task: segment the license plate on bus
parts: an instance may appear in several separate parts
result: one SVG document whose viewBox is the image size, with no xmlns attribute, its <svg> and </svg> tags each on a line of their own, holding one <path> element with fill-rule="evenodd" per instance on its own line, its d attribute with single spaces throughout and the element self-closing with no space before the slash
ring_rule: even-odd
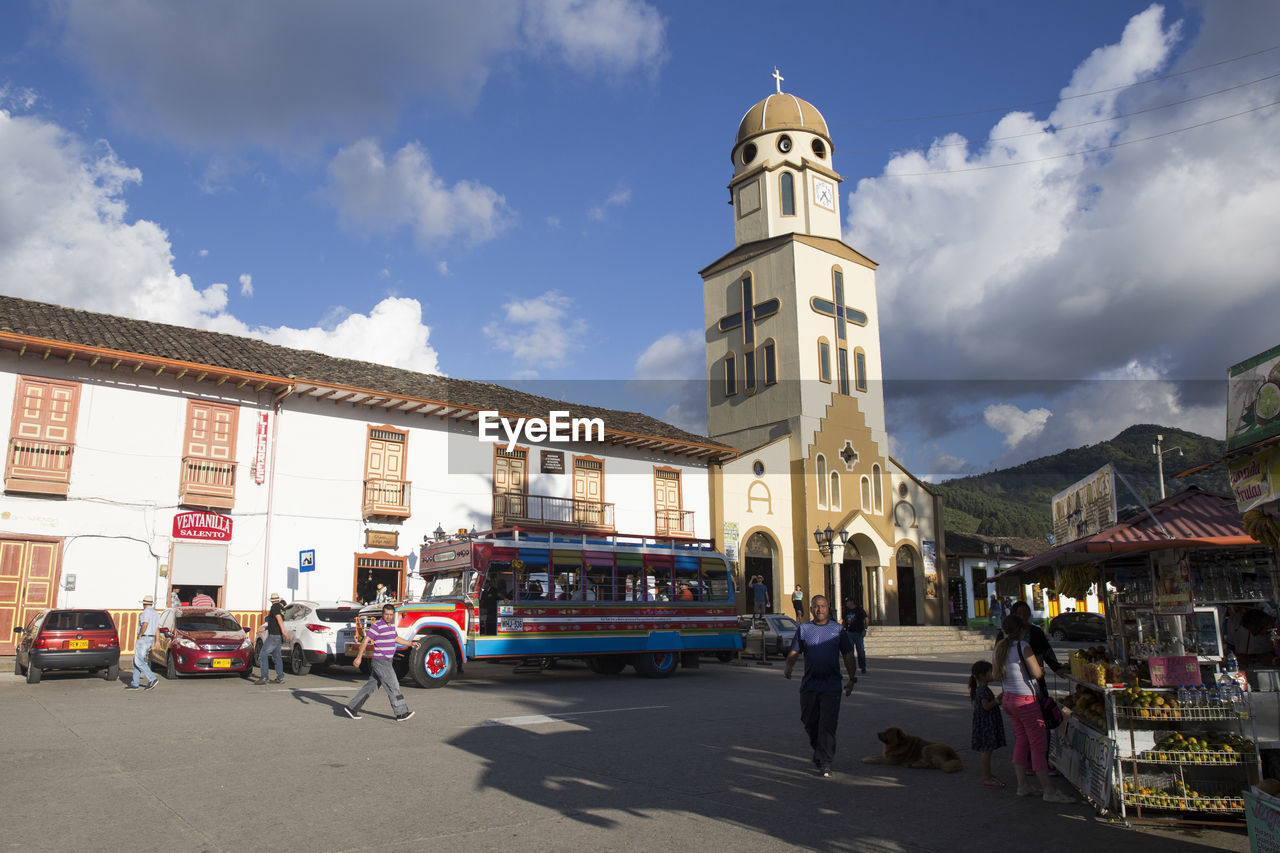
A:
<svg viewBox="0 0 1280 853">
<path fill-rule="evenodd" d="M 70 640 L 67 647 L 70 649 L 87 649 L 89 640 L 84 639 L 79 640 Z"/>
<path fill-rule="evenodd" d="M 212 668 L 230 668 L 231 664 L 231 659 L 212 659 Z"/>
</svg>

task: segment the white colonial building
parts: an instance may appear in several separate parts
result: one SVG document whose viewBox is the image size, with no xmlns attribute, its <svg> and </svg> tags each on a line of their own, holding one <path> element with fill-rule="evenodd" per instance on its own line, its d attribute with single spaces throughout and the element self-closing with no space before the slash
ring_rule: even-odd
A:
<svg viewBox="0 0 1280 853">
<path fill-rule="evenodd" d="M 412 594 L 417 548 L 428 535 L 516 524 L 593 532 L 712 538 L 713 465 L 735 451 L 643 415 L 567 404 L 484 383 L 451 379 L 274 346 L 260 341 L 0 297 L 0 404 L 9 410 L 4 492 L 0 499 L 0 649 L 11 649 L 11 628 L 44 606 L 104 606 L 127 615 L 147 593 L 164 603 L 176 589 L 182 601 L 201 590 L 232 611 L 258 613 L 272 591 L 293 598 L 370 600 L 379 582 L 398 595 Z M 526 423 L 514 443 L 501 428 L 481 437 L 480 421 L 538 419 L 578 440 L 551 441 Z"/>
</svg>

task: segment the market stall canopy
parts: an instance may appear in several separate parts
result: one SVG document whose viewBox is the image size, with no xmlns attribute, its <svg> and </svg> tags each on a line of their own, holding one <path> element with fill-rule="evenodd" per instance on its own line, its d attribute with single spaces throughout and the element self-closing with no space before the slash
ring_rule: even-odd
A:
<svg viewBox="0 0 1280 853">
<path fill-rule="evenodd" d="M 1150 514 L 1143 512 L 1091 536 L 1057 546 L 1000 573 L 987 582 L 1012 574 L 1027 574 L 1051 567 L 1099 561 L 1099 554 L 1149 551 L 1176 548 L 1246 546 L 1258 544 L 1245 531 L 1233 496 L 1214 494 L 1193 486 L 1152 506 Z"/>
</svg>

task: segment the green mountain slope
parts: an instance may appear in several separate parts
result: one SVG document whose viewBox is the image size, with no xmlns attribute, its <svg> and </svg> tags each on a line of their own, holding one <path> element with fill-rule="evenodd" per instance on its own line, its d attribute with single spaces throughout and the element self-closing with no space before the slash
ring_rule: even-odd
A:
<svg viewBox="0 0 1280 853">
<path fill-rule="evenodd" d="M 1012 468 L 947 481 L 930 486 L 945 497 L 945 522 L 947 531 L 1004 536 L 1044 537 L 1051 529 L 1051 497 L 1111 461 L 1148 504 L 1160 500 L 1156 460 L 1152 448 L 1157 434 L 1164 434 L 1164 450 L 1180 447 L 1184 454 L 1165 453 L 1166 492 L 1171 495 L 1193 484 L 1212 492 L 1230 493 L 1225 466 L 1220 466 L 1183 479 L 1172 479 L 1172 474 L 1221 458 L 1226 447 L 1224 442 L 1174 428 L 1147 424 L 1130 426 L 1111 440 L 1037 459 Z M 1138 505 L 1131 492 L 1117 479 L 1117 505 Z"/>
</svg>

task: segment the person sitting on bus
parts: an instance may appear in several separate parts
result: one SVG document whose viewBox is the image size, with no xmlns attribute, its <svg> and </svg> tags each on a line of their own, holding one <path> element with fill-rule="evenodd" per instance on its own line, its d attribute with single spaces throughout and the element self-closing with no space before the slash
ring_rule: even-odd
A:
<svg viewBox="0 0 1280 853">
<path fill-rule="evenodd" d="M 695 600 L 695 596 L 687 583 L 679 583 L 677 599 L 681 601 L 691 601 Z"/>
</svg>

